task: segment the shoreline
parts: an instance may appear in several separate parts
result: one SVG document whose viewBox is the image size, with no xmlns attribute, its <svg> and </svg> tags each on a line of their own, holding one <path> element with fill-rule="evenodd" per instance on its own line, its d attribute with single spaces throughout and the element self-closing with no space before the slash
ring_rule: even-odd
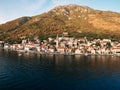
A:
<svg viewBox="0 0 120 90">
<path fill-rule="evenodd" d="M 120 57 L 120 53 L 116 54 L 98 54 L 84 53 L 79 54 L 73 53 L 65 53 L 53 52 L 54 53 L 48 52 L 41 52 L 29 50 L 30 51 L 20 50 L 16 50 L 8 49 L 0 48 L 1 49 L 11 51 L 15 51 L 20 55 L 24 53 L 30 53 L 42 55 L 59 55 L 72 56 L 78 56 L 76 55 L 83 56 L 116 56 Z"/>
<path fill-rule="evenodd" d="M 79 54 L 71 53 L 65 53 L 53 52 L 55 53 L 47 52 L 43 52 L 31 51 L 27 51 L 21 50 L 23 51 L 19 50 L 9 50 L 12 51 L 17 51 L 19 53 L 33 53 L 43 55 L 59 55 L 72 56 L 78 56 L 76 55 L 83 56 L 119 56 L 120 58 L 120 54 L 97 54 L 83 53 Z"/>
</svg>

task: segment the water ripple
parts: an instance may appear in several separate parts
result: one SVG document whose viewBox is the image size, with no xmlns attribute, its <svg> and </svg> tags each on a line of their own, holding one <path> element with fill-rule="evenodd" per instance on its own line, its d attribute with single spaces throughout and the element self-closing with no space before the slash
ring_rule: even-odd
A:
<svg viewBox="0 0 120 90">
<path fill-rule="evenodd" d="M 113 90 L 119 90 L 120 88 L 119 84 L 120 82 L 120 62 L 119 57 L 103 56 L 87 56 L 89 57 L 81 56 L 72 56 L 56 55 L 50 56 L 48 55 L 24 54 L 20 57 L 14 52 L 10 52 L 0 51 L 0 90 L 9 89 L 14 90 L 18 89 L 22 89 L 29 90 L 27 89 L 34 90 L 39 90 L 37 89 L 44 90 L 64 90 L 62 89 L 70 90 L 74 90 L 72 89 L 79 90 L 104 90 L 108 89 Z"/>
</svg>

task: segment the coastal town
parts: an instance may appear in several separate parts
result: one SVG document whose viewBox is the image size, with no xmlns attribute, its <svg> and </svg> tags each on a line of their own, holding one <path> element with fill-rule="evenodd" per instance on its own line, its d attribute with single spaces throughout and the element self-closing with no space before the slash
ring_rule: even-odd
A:
<svg viewBox="0 0 120 90">
<path fill-rule="evenodd" d="M 14 50 L 20 52 L 32 52 L 42 54 L 57 54 L 74 55 L 83 55 L 81 54 L 86 55 L 113 55 L 120 56 L 120 43 L 116 41 L 114 41 L 114 42 L 109 39 L 95 39 L 91 41 L 89 41 L 86 37 L 82 38 L 79 38 L 77 39 L 73 37 L 59 37 L 59 35 L 55 35 L 57 36 L 54 38 L 49 37 L 47 40 L 40 41 L 39 39 L 35 39 L 34 41 L 31 41 L 27 39 L 23 39 L 21 43 L 19 44 L 13 44 L 5 43 L 4 41 L 0 41 L 0 47 L 3 47 L 5 49 Z"/>
</svg>

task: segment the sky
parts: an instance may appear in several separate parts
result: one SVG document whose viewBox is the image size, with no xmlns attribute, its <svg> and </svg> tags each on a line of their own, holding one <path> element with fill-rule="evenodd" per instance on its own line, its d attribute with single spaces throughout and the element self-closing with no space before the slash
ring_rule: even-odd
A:
<svg viewBox="0 0 120 90">
<path fill-rule="evenodd" d="M 50 10 L 55 7 L 60 5 L 75 4 L 85 6 L 91 7 L 91 8 L 99 10 L 110 11 L 119 12 L 120 14 L 120 0 L 0 0 L 0 24 L 5 23 L 9 21 L 13 20 L 20 17 L 27 16 L 33 16 L 41 14 Z"/>
</svg>

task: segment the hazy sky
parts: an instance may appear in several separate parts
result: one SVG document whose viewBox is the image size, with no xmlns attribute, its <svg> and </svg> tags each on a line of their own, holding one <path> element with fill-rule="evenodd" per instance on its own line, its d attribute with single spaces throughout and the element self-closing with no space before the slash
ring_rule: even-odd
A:
<svg viewBox="0 0 120 90">
<path fill-rule="evenodd" d="M 109 10 L 111 11 L 120 12 L 120 0 L 0 0 L 0 23 L 4 23 L 11 20 L 24 16 L 32 16 L 40 14 L 44 12 L 48 11 L 56 6 L 61 5 L 72 4 L 76 4 L 86 6 L 88 6 L 95 9 L 101 10 L 105 10 L 105 11 Z"/>
</svg>

